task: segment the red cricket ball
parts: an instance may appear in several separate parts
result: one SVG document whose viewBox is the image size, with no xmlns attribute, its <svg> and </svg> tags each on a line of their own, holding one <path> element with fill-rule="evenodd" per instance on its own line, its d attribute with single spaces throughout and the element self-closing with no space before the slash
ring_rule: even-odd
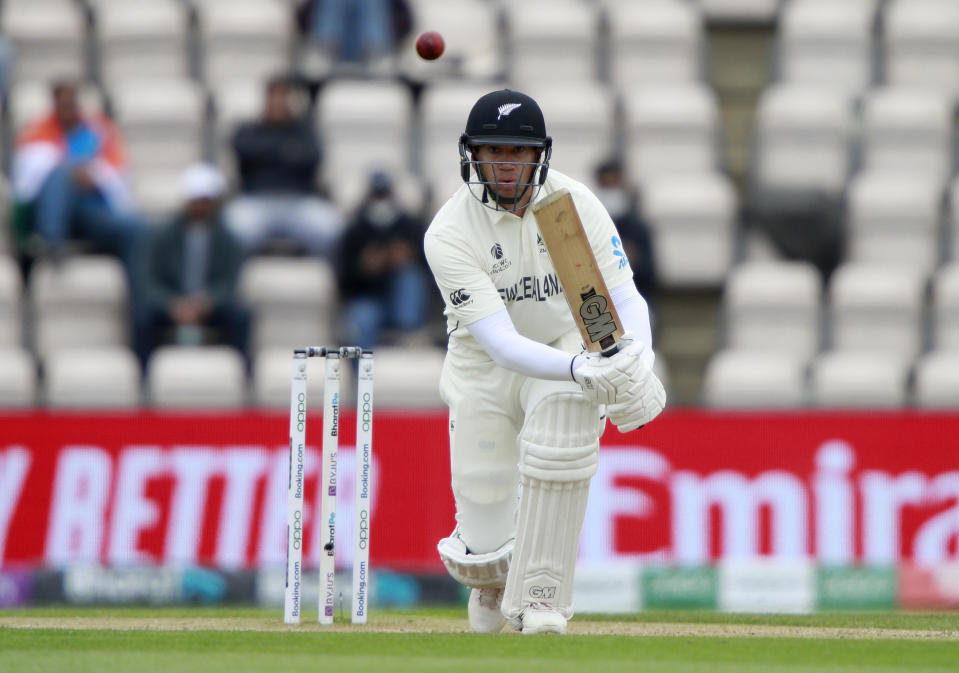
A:
<svg viewBox="0 0 959 673">
<path fill-rule="evenodd" d="M 426 31 L 418 36 L 415 44 L 418 55 L 425 60 L 434 60 L 440 57 L 444 51 L 445 45 L 443 38 L 437 31 Z"/>
</svg>

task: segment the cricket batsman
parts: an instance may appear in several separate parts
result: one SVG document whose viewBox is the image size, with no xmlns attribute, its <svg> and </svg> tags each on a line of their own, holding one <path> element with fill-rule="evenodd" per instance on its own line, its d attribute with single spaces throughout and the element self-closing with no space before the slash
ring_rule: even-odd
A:
<svg viewBox="0 0 959 673">
<path fill-rule="evenodd" d="M 572 594 L 575 563 L 590 481 L 597 468 L 600 438 L 608 415 L 622 433 L 641 427 L 663 411 L 666 394 L 652 367 L 654 360 L 647 303 L 637 290 L 615 226 L 596 196 L 586 187 L 549 167 L 552 145 L 540 107 L 529 95 L 502 89 L 483 96 L 474 104 L 459 142 L 460 170 L 464 183 L 436 214 L 424 238 L 428 262 L 445 302 L 449 340 L 439 391 L 449 408 L 450 460 L 457 523 L 450 536 L 439 541 L 438 552 L 453 578 L 472 589 L 467 609 L 471 631 L 491 633 L 500 631 L 506 623 L 525 634 L 564 633 L 573 613 Z M 586 351 L 554 265 L 542 239 L 531 206 L 564 187 L 570 192 L 597 264 L 626 333 L 611 357 Z"/>
</svg>

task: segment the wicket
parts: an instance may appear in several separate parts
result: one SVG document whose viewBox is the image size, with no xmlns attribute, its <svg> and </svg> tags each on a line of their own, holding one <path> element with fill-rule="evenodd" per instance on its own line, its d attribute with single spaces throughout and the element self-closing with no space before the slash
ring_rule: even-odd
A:
<svg viewBox="0 0 959 673">
<path fill-rule="evenodd" d="M 353 541 L 352 624 L 366 624 L 368 608 L 371 476 L 374 362 L 372 351 L 352 346 L 336 348 L 312 347 L 294 350 L 291 384 L 290 423 L 290 444 L 288 498 L 287 564 L 283 622 L 290 624 L 300 623 L 301 607 L 303 521 L 306 438 L 307 357 L 325 357 L 322 456 L 319 511 L 323 534 L 319 571 L 319 624 L 332 625 L 335 605 L 335 561 L 337 482 L 337 457 L 339 445 L 340 373 L 341 360 L 358 359 L 356 419 L 355 501 Z"/>
</svg>

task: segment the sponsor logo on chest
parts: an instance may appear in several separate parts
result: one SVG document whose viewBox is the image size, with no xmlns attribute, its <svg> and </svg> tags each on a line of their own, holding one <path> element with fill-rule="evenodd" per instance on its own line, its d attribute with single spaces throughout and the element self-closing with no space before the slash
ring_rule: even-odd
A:
<svg viewBox="0 0 959 673">
<path fill-rule="evenodd" d="M 492 265 L 489 269 L 489 274 L 492 275 L 500 274 L 510 268 L 512 264 L 508 258 L 504 258 L 504 253 L 500 243 L 496 241 L 490 249 L 490 253 L 492 257 L 493 261 Z"/>
</svg>

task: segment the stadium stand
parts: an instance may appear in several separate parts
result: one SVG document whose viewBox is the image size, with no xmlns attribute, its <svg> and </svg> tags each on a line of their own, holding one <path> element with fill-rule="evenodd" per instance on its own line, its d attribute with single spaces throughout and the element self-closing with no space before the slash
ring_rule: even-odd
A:
<svg viewBox="0 0 959 673">
<path fill-rule="evenodd" d="M 723 300 L 723 314 L 726 345 L 731 348 L 754 352 L 774 352 L 807 361 L 820 350 L 822 335 L 822 280 L 814 267 L 807 262 L 769 260 L 744 263 L 733 268 L 727 276 Z"/>
<path fill-rule="evenodd" d="M 806 398 L 806 363 L 799 357 L 769 351 L 728 349 L 717 352 L 708 364 L 704 375 L 703 392 L 703 403 L 709 407 L 751 409 L 792 408 L 803 406 Z"/>
<path fill-rule="evenodd" d="M 827 0 L 794 0 L 786 4 L 780 19 L 777 50 L 778 80 L 784 83 L 823 86 L 856 95 L 872 84 L 875 78 L 874 53 L 874 25 L 876 17 L 876 3 L 857 0 L 842 2 Z"/>
<path fill-rule="evenodd" d="M 719 170 L 722 166 L 719 123 L 720 111 L 715 94 L 710 87 L 699 82 L 680 83 L 643 86 L 623 93 L 624 132 L 629 171 L 643 180 L 661 173 L 683 173 Z"/>
<path fill-rule="evenodd" d="M 28 288 L 35 349 L 40 360 L 59 348 L 122 346 L 129 345 L 129 313 L 127 280 L 121 263 L 114 257 L 95 255 L 79 255 L 64 260 L 58 265 L 45 262 L 37 264 L 31 273 Z"/>
<path fill-rule="evenodd" d="M 509 70 L 509 76 L 512 81 L 532 84 L 538 82 L 590 84 L 600 78 L 602 54 L 599 29 L 600 13 L 596 5 L 575 0 L 528 0 L 524 2 L 502 2 L 507 27 L 508 45 L 512 65 Z"/>
<path fill-rule="evenodd" d="M 915 366 L 915 405 L 921 408 L 956 408 L 959 404 L 959 351 L 953 350 L 944 351 L 936 350 L 927 353 L 920 357 Z"/>
<path fill-rule="evenodd" d="M 94 16 L 96 47 L 95 51 L 100 81 L 108 83 L 130 79 L 183 78 L 191 75 L 189 19 L 187 6 L 176 0 L 130 0 L 123 2 L 115 0 L 91 0 Z"/>
<path fill-rule="evenodd" d="M 925 275 L 914 269 L 902 266 L 848 262 L 836 270 L 828 289 L 829 334 L 828 343 L 834 349 L 884 353 L 891 357 L 909 360 L 920 352 L 922 345 L 922 325 L 926 279 Z"/>
<path fill-rule="evenodd" d="M 44 399 L 47 406 L 59 408 L 135 408 L 141 405 L 141 370 L 133 351 L 126 347 L 104 347 L 82 348 L 64 347 L 51 352 L 45 360 Z"/>
<path fill-rule="evenodd" d="M 295 3 L 270 0 L 5 0 L 0 7 L 0 33 L 16 54 L 1 76 L 0 157 L 7 176 L 16 132 L 47 109 L 52 78 L 79 77 L 83 105 L 112 114 L 125 138 L 136 207 L 158 223 L 182 204 L 178 175 L 194 159 L 214 160 L 233 176 L 229 139 L 238 121 L 258 114 L 265 77 L 285 73 L 303 82 L 326 154 L 319 186 L 345 215 L 362 200 L 372 169 L 388 170 L 403 206 L 427 219 L 461 183 L 455 144 L 471 104 L 485 92 L 508 85 L 531 92 L 547 113 L 557 169 L 590 183 L 597 163 L 612 156 L 624 161 L 653 234 L 662 290 L 655 306 L 658 368 L 673 377 L 672 403 L 720 407 L 789 406 L 959 406 L 951 374 L 959 341 L 959 207 L 957 96 L 959 92 L 959 5 L 953 0 L 726 0 L 409 0 L 414 26 L 387 64 L 310 71 L 302 58 L 310 47 L 295 31 Z M 152 363 L 142 382 L 118 384 L 112 399 L 70 377 L 62 348 L 95 347 L 127 352 L 127 281 L 81 247 L 54 272 L 44 263 L 34 263 L 3 182 L 5 229 L 0 248 L 0 408 L 99 400 L 105 405 L 191 405 L 174 362 L 196 353 L 182 347 Z M 240 290 L 255 311 L 251 375 L 223 360 L 225 389 L 197 393 L 196 404 L 285 406 L 289 347 L 336 342 L 339 308 L 331 265 L 281 251 L 246 261 Z M 447 40 L 443 58 L 429 62 L 418 59 L 410 43 L 422 29 L 439 30 Z M 409 373 L 384 348 L 376 385 L 399 391 Z M 397 397 L 396 405 L 439 404 L 434 388 Z M 434 364 L 442 351 L 428 344 L 411 354 Z M 437 310 L 434 341 L 446 338 Z M 876 350 L 894 355 L 883 362 L 872 359 Z"/>
<path fill-rule="evenodd" d="M 926 274 L 930 273 L 939 262 L 943 215 L 942 210 L 942 189 L 935 179 L 921 173 L 884 170 L 860 172 L 851 179 L 847 195 L 846 228 L 848 247 L 847 260 L 854 262 L 868 262 L 912 267 Z"/>
<path fill-rule="evenodd" d="M 403 347 L 385 347 L 377 350 L 375 367 L 376 387 L 376 409 L 431 408 L 443 408 L 444 404 L 439 392 L 439 381 L 445 354 L 443 350 L 431 348 L 411 350 Z"/>
<path fill-rule="evenodd" d="M 161 346 L 152 355 L 147 368 L 147 399 L 155 406 L 170 409 L 215 408 L 234 408 L 246 406 L 246 378 L 242 356 L 236 351 L 226 346 Z"/>
<path fill-rule="evenodd" d="M 3 34 L 10 39 L 16 54 L 11 79 L 22 82 L 33 81 L 47 81 L 54 78 L 70 77 L 85 78 L 89 73 L 90 53 L 87 40 L 87 28 L 88 16 L 81 5 L 73 0 L 5 0 L 0 8 L 0 24 Z"/>
<path fill-rule="evenodd" d="M 334 272 L 329 263 L 314 258 L 301 258 L 289 259 L 263 256 L 250 259 L 242 270 L 238 285 L 241 298 L 252 310 L 254 317 L 252 332 L 251 353 L 266 348 L 282 347 L 288 349 L 310 345 L 332 343 L 337 336 L 334 329 L 337 294 Z"/>
<path fill-rule="evenodd" d="M 907 386 L 909 367 L 907 358 L 898 358 L 886 353 L 855 350 L 834 350 L 823 353 L 814 360 L 811 366 L 810 383 L 810 403 L 817 407 L 884 409 L 903 407 L 907 401 Z"/>
<path fill-rule="evenodd" d="M 28 350 L 17 347 L 0 347 L 0 408 L 29 408 L 37 405 L 38 379 L 35 363 Z"/>
<path fill-rule="evenodd" d="M 22 279 L 20 271 L 14 259 L 9 255 L 0 253 L 0 348 L 19 347 L 22 343 Z"/>
</svg>

